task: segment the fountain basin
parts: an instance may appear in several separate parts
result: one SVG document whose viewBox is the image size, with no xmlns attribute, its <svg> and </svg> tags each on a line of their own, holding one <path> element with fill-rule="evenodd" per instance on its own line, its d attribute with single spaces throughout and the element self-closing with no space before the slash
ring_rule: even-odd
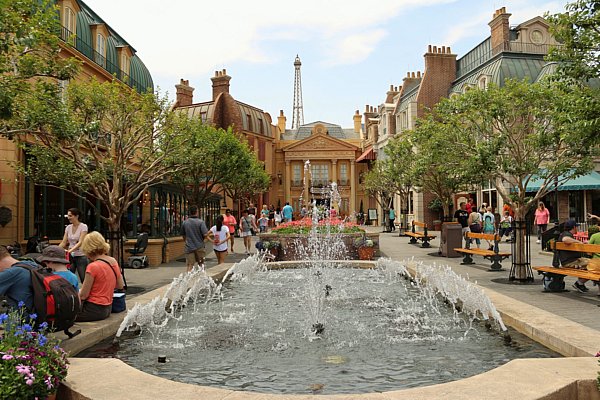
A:
<svg viewBox="0 0 600 400">
<path fill-rule="evenodd" d="M 530 399 L 597 399 L 583 394 L 592 392 L 596 371 L 596 359 L 575 359 L 529 360 L 516 360 L 489 372 L 463 380 L 422 388 L 388 392 L 381 394 L 322 396 L 317 398 L 398 399 L 443 398 L 496 399 L 505 398 L 509 386 L 511 398 Z M 305 399 L 313 396 L 282 396 L 235 391 L 187 385 L 166 380 L 142 373 L 116 360 L 90 359 L 74 359 L 63 392 L 69 398 L 111 399 L 120 397 L 110 390 L 122 390 L 127 386 L 128 398 L 150 398 L 161 392 L 161 398 L 182 398 L 233 399 L 284 398 Z M 590 329 L 486 289 L 507 324 L 565 355 L 593 355 L 600 340 L 596 331 Z M 96 376 L 103 375 L 99 379 L 89 380 L 90 370 Z M 116 385 L 97 384 L 108 380 Z M 145 298 L 150 299 L 157 295 L 148 293 Z M 113 373 L 114 377 L 104 379 L 104 375 Z M 361 265 L 369 264 L 362 261 Z"/>
</svg>

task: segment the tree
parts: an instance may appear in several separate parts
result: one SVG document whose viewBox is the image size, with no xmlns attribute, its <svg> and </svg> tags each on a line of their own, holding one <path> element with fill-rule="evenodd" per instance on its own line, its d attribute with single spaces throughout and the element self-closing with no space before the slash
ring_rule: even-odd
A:
<svg viewBox="0 0 600 400">
<path fill-rule="evenodd" d="M 60 27 L 55 0 L 0 0 L 0 134 L 11 137 L 15 133 L 12 121 L 14 115 L 19 109 L 19 104 L 23 102 L 25 97 L 52 99 L 58 98 L 59 89 L 55 84 L 54 79 L 67 80 L 74 76 L 78 69 L 78 63 L 75 59 L 60 57 Z"/>
<path fill-rule="evenodd" d="M 452 131 L 455 139 L 462 150 L 461 155 L 467 162 L 467 174 L 482 181 L 486 179 L 491 181 L 504 201 L 515 210 L 515 221 L 524 221 L 527 213 L 541 198 L 570 179 L 586 173 L 592 169 L 594 156 L 598 153 L 597 143 L 598 135 L 590 125 L 585 123 L 589 108 L 596 104 L 593 94 L 584 87 L 571 83 L 552 81 L 533 83 L 508 80 L 502 88 L 492 84 L 485 90 L 471 90 L 463 95 L 441 102 L 436 109 L 437 118 Z M 516 278 L 524 281 L 527 277 L 525 254 L 525 238 L 523 230 L 517 230 L 516 253 L 512 256 L 519 268 L 516 272 Z M 535 179 L 542 181 L 539 190 L 532 194 L 527 191 L 528 184 Z"/>
<path fill-rule="evenodd" d="M 567 4 L 565 8 L 566 12 L 544 16 L 550 23 L 551 34 L 562 44 L 550 50 L 549 59 L 560 62 L 559 68 L 566 74 L 576 79 L 586 80 L 600 76 L 600 19 L 600 3 L 596 1 L 584 0 L 578 0 Z"/>
<path fill-rule="evenodd" d="M 415 147 L 414 173 L 416 185 L 420 191 L 431 192 L 439 199 L 442 205 L 444 217 L 450 217 L 450 206 L 453 202 L 454 194 L 468 189 L 473 182 L 478 182 L 477 177 L 470 175 L 468 169 L 467 160 L 464 156 L 465 151 L 469 151 L 460 132 L 454 125 L 445 120 L 446 115 L 439 115 L 438 106 L 434 111 L 418 121 L 415 129 L 410 133 L 412 142 Z"/>
<path fill-rule="evenodd" d="M 363 188 L 370 196 L 374 198 L 379 205 L 384 210 L 383 223 L 385 227 L 387 218 L 384 211 L 389 208 L 392 200 L 392 193 L 390 190 L 391 180 L 391 176 L 386 173 L 386 163 L 382 160 L 376 160 L 371 167 L 363 176 Z"/>
<path fill-rule="evenodd" d="M 199 119 L 191 119 L 183 115 L 178 118 L 177 126 L 188 134 L 179 138 L 181 151 L 173 158 L 174 163 L 182 162 L 182 169 L 177 173 L 171 176 L 173 182 L 181 186 L 186 194 L 187 199 L 191 204 L 202 205 L 210 194 L 220 189 L 224 189 L 230 196 L 236 199 L 262 192 L 268 188 L 270 180 L 263 167 L 242 137 L 235 134 L 231 128 L 226 130 L 209 125 L 203 124 Z"/>
<path fill-rule="evenodd" d="M 159 98 L 151 93 L 139 94 L 118 81 L 100 83 L 94 80 L 86 83 L 74 82 L 69 85 L 65 100 L 57 104 L 56 116 L 53 123 L 47 123 L 46 113 L 52 111 L 43 100 L 30 99 L 18 113 L 19 132 L 28 134 L 19 138 L 28 156 L 26 164 L 21 166 L 23 172 L 35 182 L 65 189 L 89 202 L 89 196 L 99 199 L 106 211 L 105 219 L 111 232 L 120 232 L 121 218 L 127 210 L 149 187 L 165 180 L 180 167 L 175 164 L 166 162 L 168 155 L 179 152 L 176 147 L 181 141 L 176 139 L 183 133 L 174 129 L 166 98 Z M 117 251 L 114 242 L 111 250 Z"/>
</svg>

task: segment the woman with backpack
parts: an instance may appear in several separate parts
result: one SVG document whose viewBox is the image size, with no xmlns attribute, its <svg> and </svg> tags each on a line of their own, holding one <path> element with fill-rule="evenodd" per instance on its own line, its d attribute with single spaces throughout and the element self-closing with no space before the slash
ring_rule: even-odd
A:
<svg viewBox="0 0 600 400">
<path fill-rule="evenodd" d="M 92 232 L 86 235 L 81 246 L 82 250 L 91 262 L 87 267 L 85 274 L 86 275 L 79 293 L 82 301 L 82 310 L 76 320 L 80 322 L 102 320 L 110 317 L 113 301 L 113 294 L 115 289 L 123 289 L 124 285 L 124 281 L 117 260 L 107 254 L 110 249 L 109 245 L 101 234 L 97 232 Z"/>
<path fill-rule="evenodd" d="M 486 210 L 486 211 L 483 215 L 483 223 L 482 232 L 485 234 L 496 234 L 495 217 L 492 212 L 492 208 L 490 205 Z M 488 246 L 489 250 L 494 250 L 493 242 L 488 241 Z"/>
<path fill-rule="evenodd" d="M 251 242 L 252 236 L 252 230 L 258 230 L 255 220 L 254 215 L 249 214 L 249 210 L 245 209 L 242 214 L 240 221 L 240 235 L 243 239 L 245 248 L 246 255 L 250 255 Z"/>
<path fill-rule="evenodd" d="M 481 214 L 474 209 L 473 210 L 469 215 L 468 219 L 468 223 L 469 231 L 475 233 L 481 233 L 482 222 L 481 221 Z M 477 247 L 478 248 L 480 248 L 481 241 L 478 237 L 477 239 L 475 239 Z"/>
</svg>

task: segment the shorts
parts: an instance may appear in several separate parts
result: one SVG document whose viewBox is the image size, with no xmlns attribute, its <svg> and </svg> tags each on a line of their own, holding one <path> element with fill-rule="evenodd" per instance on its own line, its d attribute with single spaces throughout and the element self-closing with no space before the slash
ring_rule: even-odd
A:
<svg viewBox="0 0 600 400">
<path fill-rule="evenodd" d="M 242 231 L 240 234 L 241 237 L 247 237 L 252 236 L 252 232 L 250 231 Z"/>
<path fill-rule="evenodd" d="M 580 269 L 588 269 L 586 268 L 590 260 L 589 258 L 579 258 L 562 265 L 564 267 Z"/>
<path fill-rule="evenodd" d="M 227 249 L 225 250 L 218 250 L 214 249 L 214 252 L 217 253 L 227 253 L 228 250 Z"/>
<path fill-rule="evenodd" d="M 206 253 L 204 248 L 200 248 L 186 254 L 186 259 L 187 265 L 192 265 L 197 262 L 198 263 L 203 263 L 206 255 Z"/>
</svg>

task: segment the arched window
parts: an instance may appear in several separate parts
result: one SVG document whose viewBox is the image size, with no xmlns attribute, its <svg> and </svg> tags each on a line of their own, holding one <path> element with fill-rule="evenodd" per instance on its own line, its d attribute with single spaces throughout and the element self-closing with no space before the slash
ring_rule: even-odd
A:
<svg viewBox="0 0 600 400">
<path fill-rule="evenodd" d="M 484 90 L 486 90 L 488 85 L 488 77 L 486 76 L 481 76 L 478 80 L 478 88 Z"/>
<path fill-rule="evenodd" d="M 104 67 L 106 67 L 106 39 L 101 33 L 97 33 L 96 38 L 96 46 L 95 51 L 96 49 L 96 55 L 95 59 L 96 63 Z"/>
</svg>

